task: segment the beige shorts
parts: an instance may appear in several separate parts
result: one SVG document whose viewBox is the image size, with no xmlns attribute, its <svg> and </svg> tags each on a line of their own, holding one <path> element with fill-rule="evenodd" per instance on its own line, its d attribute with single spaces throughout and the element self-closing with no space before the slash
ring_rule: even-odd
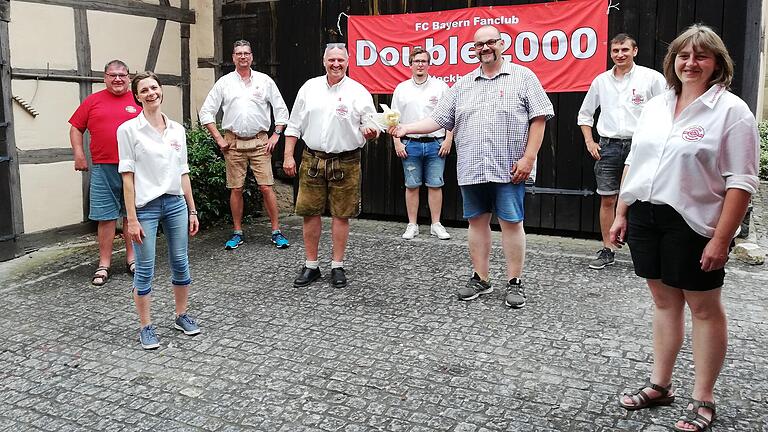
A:
<svg viewBox="0 0 768 432">
<path fill-rule="evenodd" d="M 269 186 L 274 184 L 271 154 L 267 153 L 266 149 L 268 141 L 268 134 L 265 132 L 261 132 L 251 139 L 245 140 L 240 139 L 233 133 L 226 131 L 224 137 L 225 141 L 229 144 L 229 149 L 223 152 L 226 164 L 226 168 L 227 188 L 242 188 L 244 184 L 249 164 L 258 185 L 263 186 Z"/>
</svg>

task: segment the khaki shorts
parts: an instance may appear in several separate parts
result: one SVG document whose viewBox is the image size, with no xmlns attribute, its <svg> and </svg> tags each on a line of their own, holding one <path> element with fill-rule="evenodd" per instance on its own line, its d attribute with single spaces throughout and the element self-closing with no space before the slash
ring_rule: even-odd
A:
<svg viewBox="0 0 768 432">
<path fill-rule="evenodd" d="M 305 150 L 303 154 L 299 174 L 299 187 L 296 205 L 296 214 L 302 216 L 317 216 L 325 213 L 327 207 L 332 217 L 351 218 L 359 215 L 361 206 L 361 171 L 360 167 L 361 155 L 360 150 L 344 153 L 334 158 L 332 154 L 323 154 L 318 152 L 316 157 Z"/>
<path fill-rule="evenodd" d="M 271 155 L 266 152 L 266 148 L 268 141 L 268 134 L 265 132 L 261 132 L 252 139 L 248 140 L 241 140 L 234 134 L 227 131 L 224 136 L 225 141 L 230 145 L 229 149 L 223 152 L 226 164 L 226 168 L 227 188 L 242 188 L 244 184 L 249 164 L 256 180 L 257 184 L 261 186 L 269 186 L 274 184 L 274 180 L 271 161 Z M 247 150 L 241 150 L 237 148 L 253 147 Z"/>
</svg>

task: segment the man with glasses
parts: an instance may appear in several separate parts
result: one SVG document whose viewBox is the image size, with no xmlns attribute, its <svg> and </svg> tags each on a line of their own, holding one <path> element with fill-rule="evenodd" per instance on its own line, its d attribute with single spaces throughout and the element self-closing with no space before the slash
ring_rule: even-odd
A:
<svg viewBox="0 0 768 432">
<path fill-rule="evenodd" d="M 346 76 L 348 64 L 348 53 L 344 44 L 333 43 L 327 46 L 322 60 L 327 74 L 309 80 L 299 89 L 286 132 L 283 170 L 290 176 L 298 174 L 293 152 L 297 141 L 301 137 L 306 145 L 301 158 L 298 195 L 296 201 L 296 214 L 304 217 L 303 228 L 306 261 L 294 282 L 294 287 L 305 287 L 321 277 L 318 259 L 319 242 L 322 229 L 321 216 L 329 209 L 332 219 L 332 245 L 331 282 L 333 287 L 341 288 L 348 285 L 343 263 L 349 232 L 349 218 L 356 217 L 360 213 L 361 151 L 367 140 L 376 138 L 379 134 L 378 128 L 372 123 L 371 117 L 375 111 L 371 94 L 359 83 Z"/>
<path fill-rule="evenodd" d="M 449 239 L 450 235 L 440 222 L 442 199 L 443 174 L 445 165 L 445 159 L 450 151 L 452 143 L 452 132 L 441 129 L 428 134 L 413 134 L 402 139 L 394 137 L 395 154 L 402 159 L 406 191 L 405 196 L 408 224 L 402 238 L 410 240 L 419 234 L 417 221 L 419 202 L 419 188 L 423 183 L 428 189 L 428 200 L 431 218 L 430 234 L 441 239 Z M 430 54 L 420 47 L 414 47 L 409 56 L 409 60 L 412 77 L 398 85 L 394 90 L 391 107 L 401 113 L 400 120 L 405 123 L 416 121 L 429 115 L 434 109 L 438 102 L 448 90 L 447 84 L 443 81 L 429 76 Z"/>
<path fill-rule="evenodd" d="M 237 249 L 244 241 L 242 223 L 244 203 L 243 198 L 243 188 L 249 165 L 259 187 L 272 230 L 271 241 L 278 249 L 287 248 L 290 243 L 280 230 L 277 200 L 273 189 L 274 181 L 271 159 L 271 155 L 283 132 L 289 116 L 287 107 L 274 81 L 268 75 L 252 70 L 253 57 L 250 42 L 243 40 L 234 42 L 232 58 L 236 70 L 219 79 L 209 93 L 200 111 L 199 119 L 215 140 L 225 157 L 227 186 L 230 190 L 230 205 L 233 221 L 233 234 L 225 244 L 225 250 Z M 215 125 L 215 116 L 221 107 L 223 111 L 222 127 L 225 131 L 223 137 Z M 274 133 L 269 135 L 272 113 L 275 121 Z"/>
<path fill-rule="evenodd" d="M 89 166 L 84 147 L 84 134 L 87 129 L 90 134 L 90 143 L 89 147 L 92 165 L 90 169 L 89 210 L 89 219 L 97 221 L 98 225 L 97 236 L 99 251 L 99 263 L 90 283 L 96 286 L 104 285 L 110 277 L 112 253 L 117 219 L 126 216 L 123 198 L 121 174 L 117 171 L 119 162 L 116 133 L 118 127 L 124 122 L 137 116 L 141 109 L 136 103 L 130 90 L 129 70 L 126 64 L 119 60 L 112 60 L 104 67 L 104 81 L 106 88 L 87 97 L 69 119 L 70 127 L 69 135 L 74 159 L 74 167 L 76 171 L 89 171 Z M 131 242 L 126 241 L 126 268 L 132 275 L 135 269 L 134 251 Z"/>
<path fill-rule="evenodd" d="M 595 160 L 594 171 L 596 178 L 597 191 L 601 202 L 599 215 L 603 246 L 597 253 L 597 257 L 589 263 L 589 268 L 602 269 L 609 265 L 613 265 L 615 253 L 612 249 L 609 232 L 614 220 L 616 205 L 625 161 L 629 153 L 633 134 L 641 112 L 646 102 L 655 96 L 662 93 L 666 87 L 666 80 L 660 72 L 634 64 L 634 59 L 638 52 L 636 41 L 630 36 L 621 32 L 610 41 L 610 53 L 614 66 L 594 79 L 582 103 L 578 117 L 578 124 L 582 131 L 588 152 Z M 601 110 L 597 124 L 597 131 L 600 137 L 599 144 L 594 141 L 593 135 L 594 115 L 599 106 Z"/>
<path fill-rule="evenodd" d="M 513 308 L 522 308 L 527 302 L 521 279 L 525 255 L 525 233 L 523 229 L 525 182 L 535 174 L 536 157 L 543 139 L 546 120 L 554 116 L 553 107 L 535 74 L 525 67 L 506 61 L 502 56 L 505 46 L 498 30 L 492 26 L 482 26 L 474 34 L 475 54 L 481 64 L 479 68 L 461 78 L 439 103 L 431 115 L 415 123 L 403 124 L 390 128 L 390 134 L 399 137 L 415 133 L 428 133 L 441 128 L 453 130 L 456 144 L 458 182 L 462 192 L 464 217 L 469 221 L 468 239 L 470 256 L 474 272 L 467 285 L 458 290 L 459 300 L 471 300 L 493 291 L 489 274 L 489 262 L 491 247 L 490 221 L 494 212 L 502 229 L 502 245 L 506 259 L 507 289 L 505 304 Z"/>
</svg>

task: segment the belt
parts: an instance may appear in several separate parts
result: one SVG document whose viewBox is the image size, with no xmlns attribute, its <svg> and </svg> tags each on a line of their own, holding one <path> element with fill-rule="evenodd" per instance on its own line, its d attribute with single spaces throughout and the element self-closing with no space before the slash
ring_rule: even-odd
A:
<svg viewBox="0 0 768 432">
<path fill-rule="evenodd" d="M 429 136 L 423 137 L 414 137 L 404 136 L 403 139 L 406 139 L 411 141 L 424 142 L 430 142 L 444 137 L 433 137 Z"/>
<path fill-rule="evenodd" d="M 354 155 L 360 153 L 360 149 L 358 149 L 337 153 L 330 153 L 319 151 L 313 150 L 308 147 L 305 147 L 305 151 L 306 151 L 313 156 L 319 159 L 326 159 L 341 158 Z"/>
<path fill-rule="evenodd" d="M 603 137 L 603 139 L 605 139 L 609 141 L 618 142 L 623 142 L 632 141 L 632 139 L 631 137 L 627 138 L 609 138 Z"/>
<path fill-rule="evenodd" d="M 226 133 L 228 133 L 236 137 L 236 139 L 243 141 L 253 140 L 262 134 L 266 134 L 266 132 L 264 131 L 259 132 L 255 135 L 254 136 L 246 137 L 240 136 L 231 131 L 226 131 Z"/>
</svg>

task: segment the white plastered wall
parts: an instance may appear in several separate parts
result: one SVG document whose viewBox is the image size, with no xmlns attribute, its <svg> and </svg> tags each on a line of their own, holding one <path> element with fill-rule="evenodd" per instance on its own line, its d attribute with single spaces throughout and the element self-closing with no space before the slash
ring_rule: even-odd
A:
<svg viewBox="0 0 768 432">
<path fill-rule="evenodd" d="M 196 23 L 191 27 L 190 36 L 191 89 L 191 104 L 190 111 L 192 123 L 197 123 L 199 111 L 208 93 L 215 83 L 215 70 L 211 68 L 197 68 L 197 58 L 214 58 L 213 15 L 213 2 L 209 0 L 194 0 L 189 4 L 196 10 Z"/>
<path fill-rule="evenodd" d="M 75 49 L 74 16 L 72 8 L 14 1 L 11 5 L 11 21 L 9 25 L 11 67 L 19 69 L 52 69 L 77 70 L 77 58 Z M 74 171 L 72 161 L 45 164 L 23 164 L 19 167 L 25 232 L 29 233 L 83 222 L 82 174 Z M 40 114 L 34 118 L 14 102 L 15 139 L 17 147 L 22 151 L 56 148 L 69 148 L 68 119 L 79 104 L 79 88 L 78 83 L 40 80 L 17 80 L 12 80 L 12 92 L 32 104 Z M 92 70 L 101 71 L 105 63 L 116 58 L 126 61 L 132 72 L 144 69 L 150 42 L 157 20 L 151 18 L 93 11 L 87 11 L 91 49 Z M 155 71 L 161 74 L 181 75 L 180 23 L 167 21 Z M 180 87 L 165 84 L 163 110 L 172 119 L 182 122 L 182 93 Z M 197 54 L 191 54 L 192 72 L 195 75 Z M 104 90 L 103 82 L 92 85 L 93 92 Z M 172 5 L 178 7 L 180 0 L 172 0 Z M 207 39 L 213 40 L 209 32 Z"/>
</svg>

